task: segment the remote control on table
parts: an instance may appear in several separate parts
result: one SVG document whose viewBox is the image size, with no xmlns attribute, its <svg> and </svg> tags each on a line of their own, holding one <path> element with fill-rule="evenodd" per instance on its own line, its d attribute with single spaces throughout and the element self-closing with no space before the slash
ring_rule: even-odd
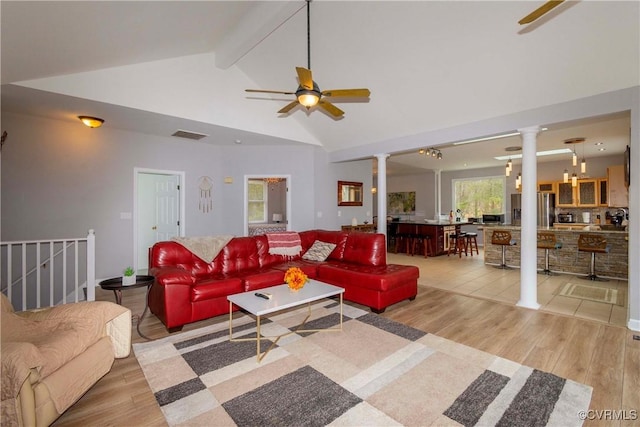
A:
<svg viewBox="0 0 640 427">
<path fill-rule="evenodd" d="M 269 293 L 256 292 L 255 295 L 256 296 L 267 300 L 271 299 L 272 295 Z"/>
</svg>

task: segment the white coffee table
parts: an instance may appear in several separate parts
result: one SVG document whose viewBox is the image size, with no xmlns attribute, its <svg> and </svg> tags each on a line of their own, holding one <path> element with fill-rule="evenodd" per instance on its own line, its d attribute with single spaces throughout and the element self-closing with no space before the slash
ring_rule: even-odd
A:
<svg viewBox="0 0 640 427">
<path fill-rule="evenodd" d="M 310 279 L 303 288 L 296 292 L 292 292 L 285 284 L 228 296 L 229 306 L 229 333 L 230 341 L 256 341 L 257 359 L 259 363 L 276 344 L 280 338 L 299 332 L 327 332 L 342 331 L 343 297 L 344 289 L 333 285 Z M 262 339 L 275 338 L 270 347 L 262 354 L 260 349 L 261 335 L 260 331 L 261 325 L 261 317 L 266 315 L 301 306 L 308 304 L 308 312 L 306 317 L 296 329 L 288 333 L 274 337 L 263 337 Z M 336 295 L 340 296 L 340 322 L 338 327 L 323 329 L 301 329 L 309 318 L 311 313 L 311 303 L 321 299 L 328 298 Z M 233 304 L 256 316 L 256 338 L 233 338 Z M 256 296 L 256 292 L 272 294 L 272 298 L 267 300 Z"/>
</svg>

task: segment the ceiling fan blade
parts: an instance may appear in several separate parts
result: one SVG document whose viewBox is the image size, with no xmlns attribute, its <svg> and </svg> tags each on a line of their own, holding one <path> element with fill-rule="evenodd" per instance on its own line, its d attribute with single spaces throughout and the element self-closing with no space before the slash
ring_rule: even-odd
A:
<svg viewBox="0 0 640 427">
<path fill-rule="evenodd" d="M 313 83 L 312 74 L 311 70 L 305 68 L 299 67 L 295 67 L 298 75 L 299 81 L 300 86 L 308 90 L 313 90 Z"/>
<path fill-rule="evenodd" d="M 370 97 L 370 90 L 365 88 L 361 88 L 359 89 L 344 89 L 328 90 L 322 91 L 322 96 L 333 97 Z"/>
<path fill-rule="evenodd" d="M 331 103 L 327 101 L 321 99 L 318 104 L 320 108 L 322 108 L 330 114 L 335 117 L 341 117 L 344 115 L 344 111 L 343 111 Z"/>
<path fill-rule="evenodd" d="M 278 113 L 283 114 L 287 113 L 296 106 L 298 105 L 298 101 L 296 100 L 297 101 L 293 101 L 278 111 Z"/>
<path fill-rule="evenodd" d="M 272 90 L 263 90 L 249 89 L 245 89 L 246 92 L 257 93 L 267 93 L 280 94 L 291 95 L 295 95 L 295 92 L 278 91 Z"/>
<path fill-rule="evenodd" d="M 556 7 L 561 4 L 565 0 L 550 0 L 528 15 L 521 19 L 521 20 L 517 22 L 521 25 L 530 23 L 536 20 Z"/>
</svg>

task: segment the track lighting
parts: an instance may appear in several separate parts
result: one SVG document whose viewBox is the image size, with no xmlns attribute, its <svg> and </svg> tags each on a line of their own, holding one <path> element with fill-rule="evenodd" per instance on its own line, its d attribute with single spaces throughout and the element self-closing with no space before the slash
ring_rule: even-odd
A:
<svg viewBox="0 0 640 427">
<path fill-rule="evenodd" d="M 419 150 L 419 154 L 434 158 L 441 160 L 443 157 L 441 151 L 437 149 L 431 148 L 427 148 L 425 149 L 421 149 Z"/>
</svg>

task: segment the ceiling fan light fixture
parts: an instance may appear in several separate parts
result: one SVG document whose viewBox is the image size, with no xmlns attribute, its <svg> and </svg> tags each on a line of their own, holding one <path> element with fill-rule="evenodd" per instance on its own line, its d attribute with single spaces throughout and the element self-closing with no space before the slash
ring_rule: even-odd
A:
<svg viewBox="0 0 640 427">
<path fill-rule="evenodd" d="M 306 108 L 310 108 L 318 104 L 320 98 L 316 92 L 309 90 L 302 90 L 297 92 L 297 96 L 298 102 Z"/>
</svg>

